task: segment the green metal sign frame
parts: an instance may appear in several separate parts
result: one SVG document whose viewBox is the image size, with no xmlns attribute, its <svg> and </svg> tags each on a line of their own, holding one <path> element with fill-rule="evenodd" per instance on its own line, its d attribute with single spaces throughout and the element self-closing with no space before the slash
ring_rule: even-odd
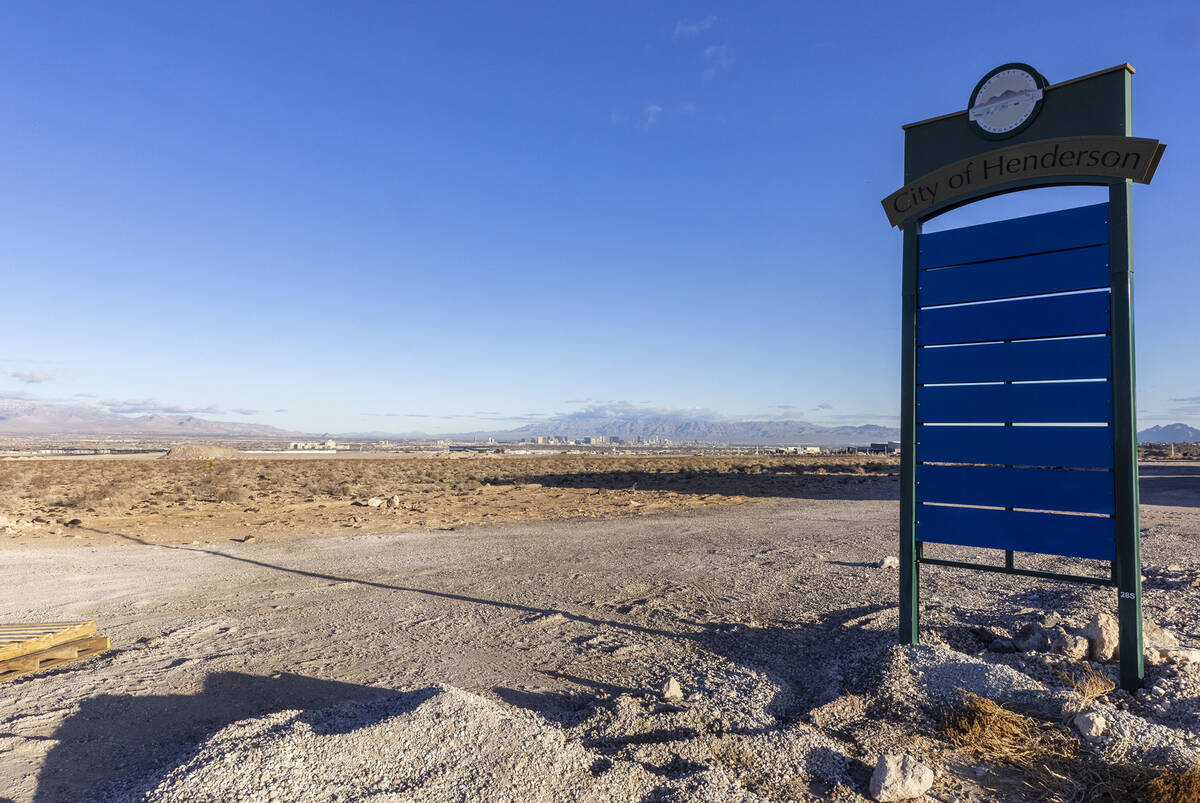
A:
<svg viewBox="0 0 1200 803">
<path fill-rule="evenodd" d="M 1004 142 L 1005 154 L 997 150 L 998 141 L 973 134 L 965 110 L 905 126 L 905 188 L 884 201 L 885 212 L 903 231 L 903 275 L 900 554 L 900 642 L 911 644 L 919 641 L 919 590 L 921 565 L 939 565 L 1112 587 L 1117 590 L 1121 686 L 1130 691 L 1143 685 L 1142 633 L 1132 285 L 1131 183 L 1150 181 L 1165 146 L 1131 137 L 1131 66 L 1120 66 L 1046 87 L 1041 112 Z M 925 557 L 923 543 L 918 540 L 916 487 L 918 419 L 917 398 L 919 240 L 923 223 L 956 207 L 1001 194 L 1043 186 L 1095 185 L 1108 187 L 1109 219 L 1109 275 L 1112 357 L 1115 555 L 1109 577 L 1074 575 L 1018 568 L 1012 551 L 1006 551 L 1004 566 L 969 563 Z M 1113 141 L 1142 147 L 1139 158 L 1097 158 L 1097 162 L 1115 161 L 1114 170 L 1084 168 L 1065 173 L 1054 157 L 1040 161 L 1052 169 L 1039 169 L 1037 147 L 1061 142 L 1085 142 L 1091 137 L 1108 149 Z M 1020 167 L 1022 157 L 1033 165 L 1010 180 L 971 186 L 969 167 L 964 180 L 946 182 L 949 188 L 922 195 L 921 180 L 972 158 L 1008 158 L 1010 165 Z"/>
</svg>

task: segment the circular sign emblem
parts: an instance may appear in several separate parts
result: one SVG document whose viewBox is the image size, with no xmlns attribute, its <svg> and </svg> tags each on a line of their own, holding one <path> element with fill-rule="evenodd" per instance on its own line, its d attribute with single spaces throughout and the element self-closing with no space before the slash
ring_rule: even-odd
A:
<svg viewBox="0 0 1200 803">
<path fill-rule="evenodd" d="M 972 93 L 968 107 L 969 124 L 977 134 L 990 139 L 1000 139 L 1016 135 L 1022 131 L 1034 121 L 1043 104 L 1043 91 L 1049 82 L 1034 69 L 1027 64 L 1011 63 L 994 69 L 979 82 Z"/>
</svg>

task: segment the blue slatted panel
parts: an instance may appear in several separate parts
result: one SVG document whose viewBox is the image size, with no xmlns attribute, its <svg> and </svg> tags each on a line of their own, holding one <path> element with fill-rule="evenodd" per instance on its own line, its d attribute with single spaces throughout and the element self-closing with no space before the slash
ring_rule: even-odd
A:
<svg viewBox="0 0 1200 803">
<path fill-rule="evenodd" d="M 1099 204 L 924 235 L 920 236 L 918 265 L 924 269 L 1052 251 L 1105 244 L 1109 241 L 1107 204 Z"/>
<path fill-rule="evenodd" d="M 1115 527 L 1113 518 L 980 509 L 976 508 L 959 508 L 918 505 L 916 535 L 918 541 L 1049 554 L 1112 561 L 1115 557 Z"/>
<path fill-rule="evenodd" d="M 1091 471 L 970 466 L 917 465 L 917 501 L 1092 513 L 1113 515 L 1114 511 L 1114 475 L 1107 471 Z"/>
<path fill-rule="evenodd" d="M 1050 383 L 983 385 L 932 386 L 917 388 L 918 423 L 1112 423 L 1112 388 L 1109 382 Z"/>
<path fill-rule="evenodd" d="M 939 383 L 1106 378 L 1111 377 L 1111 358 L 1110 337 L 1105 337 L 981 344 L 920 349 L 917 360 L 918 383 Z"/>
<path fill-rule="evenodd" d="M 928 345 L 1106 333 L 1109 329 L 1109 292 L 1096 292 L 920 310 L 918 317 L 918 345 Z"/>
<path fill-rule="evenodd" d="M 918 426 L 916 457 L 917 462 L 973 463 L 1009 465 L 1113 469 L 1113 440 L 1111 427 L 1049 427 L 1015 426 L 1011 427 L 933 426 Z"/>
<path fill-rule="evenodd" d="M 1108 246 L 1094 246 L 1080 249 L 1047 253 L 997 261 L 981 262 L 963 266 L 922 271 L 919 275 L 919 298 L 921 306 L 949 304 L 1109 287 Z"/>
</svg>

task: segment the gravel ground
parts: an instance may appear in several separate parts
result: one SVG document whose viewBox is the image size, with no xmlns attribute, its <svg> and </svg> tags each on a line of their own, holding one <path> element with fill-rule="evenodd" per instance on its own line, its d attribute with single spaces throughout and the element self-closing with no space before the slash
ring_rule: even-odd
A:
<svg viewBox="0 0 1200 803">
<path fill-rule="evenodd" d="M 0 603 L 22 621 L 96 618 L 115 644 L 108 654 L 6 684 L 0 706 L 0 792 L 14 800 L 753 800 L 862 799 L 879 753 L 912 752 L 939 771 L 931 798 L 997 800 L 996 769 L 963 763 L 936 736 L 937 713 L 967 690 L 1059 717 L 1070 698 L 1061 672 L 1081 663 L 1053 652 L 993 652 L 986 642 L 1041 623 L 1074 630 L 1115 605 L 1113 591 L 932 567 L 922 576 L 923 645 L 897 647 L 896 572 L 876 564 L 896 549 L 895 479 L 849 480 L 838 494 L 811 498 L 800 492 L 739 506 L 606 521 L 566 521 L 473 527 L 457 532 L 383 534 L 211 546 L 130 544 L 90 549 L 14 549 L 0 570 Z M 1147 614 L 1190 647 L 1200 647 L 1200 483 L 1165 466 L 1142 482 Z M 1103 758 L 1132 754 L 1187 767 L 1200 740 L 1200 665 L 1171 662 L 1148 667 L 1148 688 L 1133 696 L 1112 691 L 1093 705 L 1114 723 L 1090 748 Z M 1083 571 L 1098 567 L 1030 557 L 1023 565 Z M 980 560 L 983 553 L 945 549 L 945 555 Z M 663 694 L 672 677 L 681 694 Z"/>
</svg>

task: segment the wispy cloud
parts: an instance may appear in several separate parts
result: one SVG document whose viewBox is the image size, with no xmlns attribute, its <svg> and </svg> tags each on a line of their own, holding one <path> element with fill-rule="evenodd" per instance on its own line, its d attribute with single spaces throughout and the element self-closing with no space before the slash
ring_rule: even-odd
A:
<svg viewBox="0 0 1200 803">
<path fill-rule="evenodd" d="M 193 414 L 225 414 L 223 410 L 211 405 L 203 407 L 160 402 L 149 398 L 124 400 L 112 399 L 106 399 L 99 401 L 99 405 L 106 408 L 111 412 L 128 414 L 132 413 Z"/>
<path fill-rule="evenodd" d="M 815 409 L 822 410 L 828 410 L 832 409 L 832 405 L 828 403 L 822 403 L 817 405 Z"/>
<path fill-rule="evenodd" d="M 30 372 L 16 371 L 11 373 L 10 376 L 25 384 L 40 384 L 53 381 L 52 377 L 44 372 L 35 370 Z"/>
<path fill-rule="evenodd" d="M 711 15 L 695 20 L 688 18 L 681 19 L 676 22 L 673 33 L 673 38 L 679 38 L 695 36 L 714 27 L 717 22 L 717 17 L 714 15 Z"/>
<path fill-rule="evenodd" d="M 827 415 L 821 417 L 822 421 L 828 423 L 855 425 L 869 424 L 882 421 L 891 422 L 895 422 L 899 421 L 900 416 L 895 414 L 861 413 L 844 413 Z"/>
<path fill-rule="evenodd" d="M 289 409 L 285 408 L 281 408 L 273 411 L 275 413 L 287 413 Z"/>
<path fill-rule="evenodd" d="M 1166 417 L 1171 418 L 1192 417 L 1200 414 L 1200 396 L 1183 397 L 1172 398 L 1168 401 L 1175 403 L 1166 409 Z"/>
<path fill-rule="evenodd" d="M 728 45 L 714 45 L 706 48 L 704 52 L 704 57 L 707 65 L 702 74 L 705 81 L 711 81 L 720 74 L 729 70 L 735 62 L 735 53 Z"/>
<path fill-rule="evenodd" d="M 696 113 L 697 109 L 696 103 L 692 102 L 684 102 L 680 104 L 680 113 L 687 115 L 692 115 Z"/>
<path fill-rule="evenodd" d="M 261 410 L 246 408 L 232 408 L 231 412 L 239 415 L 252 416 L 260 414 Z"/>
<path fill-rule="evenodd" d="M 641 116 L 641 120 L 643 127 L 648 128 L 652 127 L 660 121 L 663 115 L 663 108 L 655 104 L 649 104 L 644 107 Z"/>
</svg>

